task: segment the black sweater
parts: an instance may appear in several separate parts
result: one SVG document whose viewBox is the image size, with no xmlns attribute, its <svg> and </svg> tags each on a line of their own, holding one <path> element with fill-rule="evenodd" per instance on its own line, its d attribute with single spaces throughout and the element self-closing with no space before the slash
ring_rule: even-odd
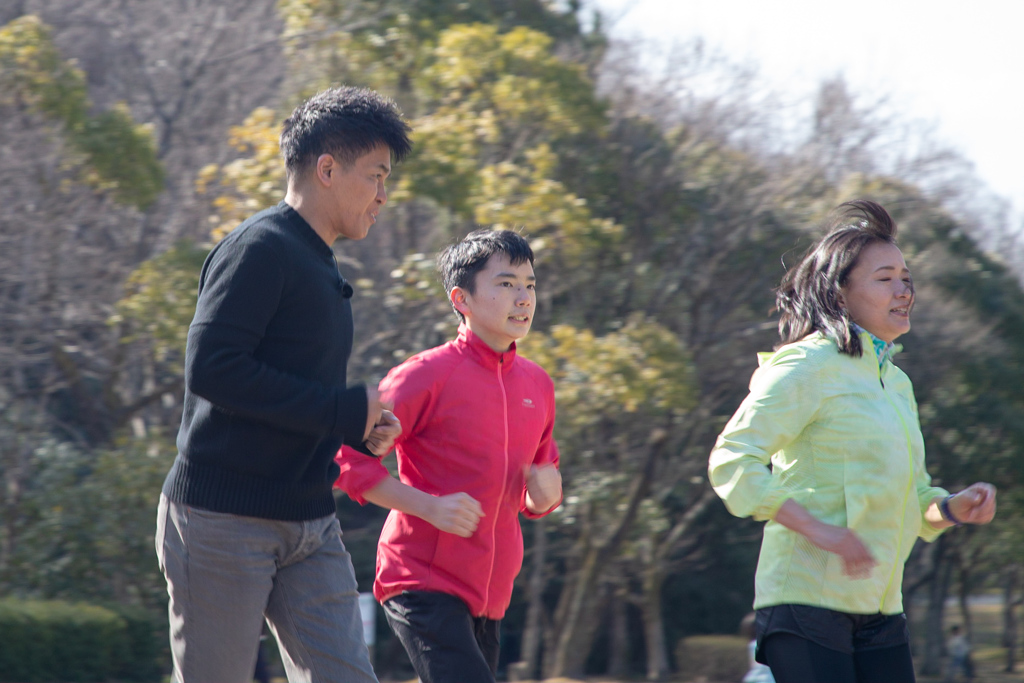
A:
<svg viewBox="0 0 1024 683">
<path fill-rule="evenodd" d="M 331 249 L 295 210 L 283 203 L 252 216 L 220 242 L 208 256 L 201 272 L 196 313 L 189 330 L 186 349 L 184 413 L 177 440 L 178 454 L 162 490 L 171 500 L 209 510 L 262 518 L 299 521 L 330 515 L 336 511 L 331 489 L 339 470 L 333 459 L 341 443 L 360 444 L 368 412 L 364 386 L 346 387 L 346 368 L 352 345 L 351 287 L 340 275 Z"/>
</svg>

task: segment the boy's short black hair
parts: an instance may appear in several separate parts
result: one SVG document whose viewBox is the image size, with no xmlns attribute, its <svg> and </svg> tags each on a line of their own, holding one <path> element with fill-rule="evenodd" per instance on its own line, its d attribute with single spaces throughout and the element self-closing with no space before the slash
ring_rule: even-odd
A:
<svg viewBox="0 0 1024 683">
<path fill-rule="evenodd" d="M 339 87 L 322 91 L 300 104 L 283 123 L 280 138 L 280 147 L 289 177 L 300 174 L 322 154 L 331 154 L 343 166 L 349 166 L 360 157 L 382 144 L 389 148 L 396 162 L 405 158 L 411 150 L 410 129 L 393 101 L 370 89 L 351 87 Z"/>
<path fill-rule="evenodd" d="M 514 231 L 506 230 L 479 229 L 470 233 L 460 241 L 447 247 L 438 254 L 437 267 L 446 293 L 450 293 L 456 286 L 471 293 L 475 292 L 476 276 L 486 265 L 493 254 L 505 254 L 512 265 L 519 265 L 527 261 L 534 265 L 534 254 L 527 240 Z M 460 320 L 464 320 L 464 316 L 456 310 Z"/>
</svg>

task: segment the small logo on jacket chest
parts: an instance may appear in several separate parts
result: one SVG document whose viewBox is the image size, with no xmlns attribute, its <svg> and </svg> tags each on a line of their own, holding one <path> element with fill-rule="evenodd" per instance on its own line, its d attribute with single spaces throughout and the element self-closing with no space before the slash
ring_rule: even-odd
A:
<svg viewBox="0 0 1024 683">
<path fill-rule="evenodd" d="M 524 398 L 522 403 L 523 407 L 530 408 L 535 408 L 535 406 L 532 400 L 528 398 Z"/>
</svg>

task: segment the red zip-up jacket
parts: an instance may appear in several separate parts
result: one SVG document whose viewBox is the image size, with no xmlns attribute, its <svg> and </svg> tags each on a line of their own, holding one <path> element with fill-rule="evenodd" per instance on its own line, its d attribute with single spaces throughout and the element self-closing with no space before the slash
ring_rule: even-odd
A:
<svg viewBox="0 0 1024 683">
<path fill-rule="evenodd" d="M 523 544 L 518 514 L 540 517 L 526 510 L 525 466 L 559 462 L 558 448 L 552 435 L 555 416 L 554 386 L 546 372 L 533 362 L 516 356 L 515 344 L 505 354 L 494 351 L 463 324 L 455 340 L 416 355 L 390 371 L 379 386 L 383 401 L 392 401 L 403 430 L 395 446 L 400 481 L 435 497 L 464 491 L 480 503 L 485 514 L 469 539 L 441 531 L 422 519 L 392 509 L 383 528 L 378 547 L 374 595 L 380 603 L 406 590 L 445 592 L 463 599 L 473 615 L 501 620 L 509 604 L 514 580 L 522 566 Z M 367 503 L 362 494 L 391 475 L 380 461 L 346 446 L 340 450 L 336 459 L 342 470 L 336 485 L 361 504 Z"/>
</svg>

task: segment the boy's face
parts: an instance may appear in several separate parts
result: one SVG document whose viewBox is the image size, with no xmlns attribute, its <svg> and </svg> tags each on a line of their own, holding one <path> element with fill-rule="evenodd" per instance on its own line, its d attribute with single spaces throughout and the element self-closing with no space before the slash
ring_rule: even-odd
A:
<svg viewBox="0 0 1024 683">
<path fill-rule="evenodd" d="M 466 323 L 470 330 L 496 351 L 505 352 L 513 342 L 525 336 L 530 331 L 536 306 L 535 276 L 533 267 L 529 261 L 512 266 L 506 254 L 494 254 L 489 259 L 485 267 L 476 274 L 474 293 L 459 287 L 453 288 L 450 297 L 453 304 L 465 317 Z"/>
</svg>

